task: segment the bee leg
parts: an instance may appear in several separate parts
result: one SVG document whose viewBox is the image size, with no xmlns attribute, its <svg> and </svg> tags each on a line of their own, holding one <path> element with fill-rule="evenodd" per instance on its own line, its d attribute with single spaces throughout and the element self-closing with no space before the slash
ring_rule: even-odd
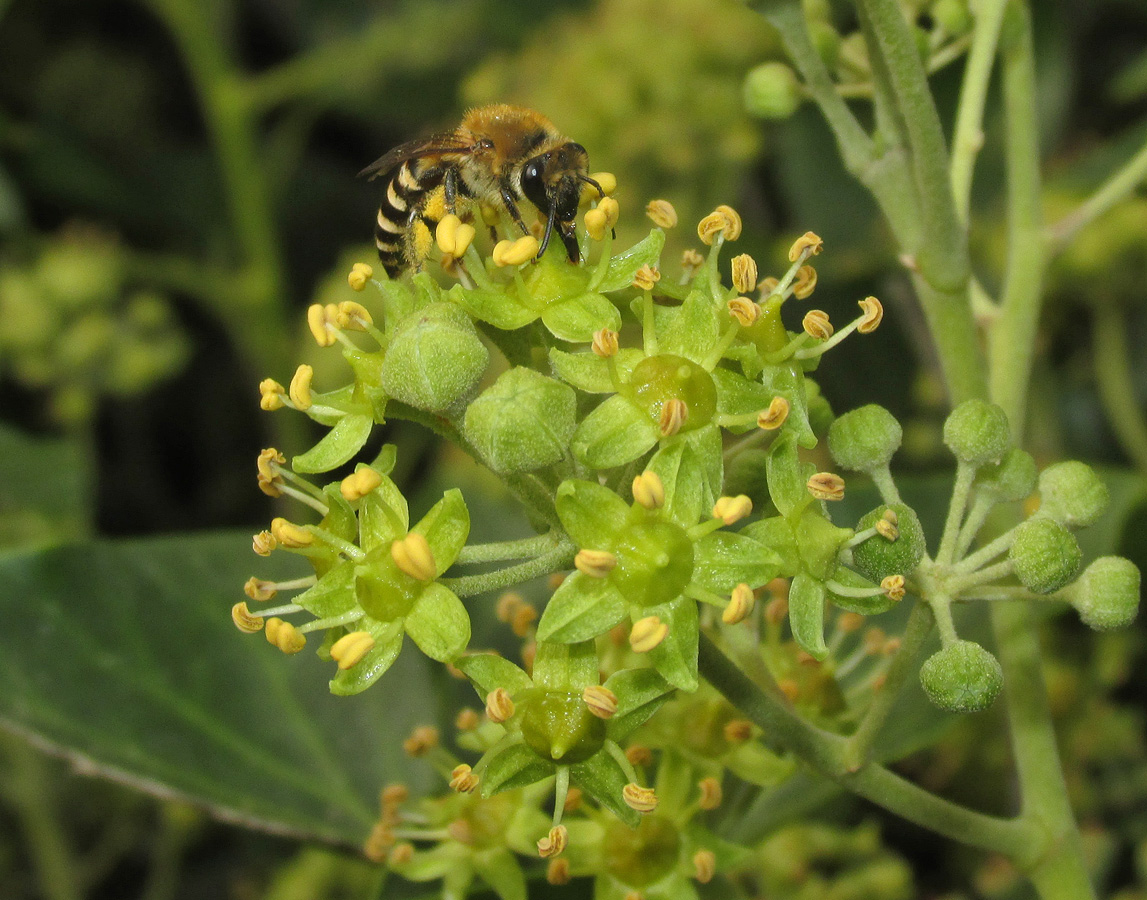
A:
<svg viewBox="0 0 1147 900">
<path fill-rule="evenodd" d="M 457 188 L 456 173 L 453 168 L 448 168 L 445 173 L 444 184 L 445 202 L 447 213 L 452 215 L 456 215 L 457 196 L 458 193 Z"/>
<path fill-rule="evenodd" d="M 509 188 L 503 186 L 501 189 L 501 197 L 508 213 L 524 234 L 529 234 L 529 230 L 526 226 L 517 207 L 516 202 Z"/>
<path fill-rule="evenodd" d="M 559 223 L 558 228 L 559 234 L 565 247 L 570 262 L 576 264 L 580 263 L 580 249 L 577 241 L 576 232 L 571 223 Z"/>
</svg>

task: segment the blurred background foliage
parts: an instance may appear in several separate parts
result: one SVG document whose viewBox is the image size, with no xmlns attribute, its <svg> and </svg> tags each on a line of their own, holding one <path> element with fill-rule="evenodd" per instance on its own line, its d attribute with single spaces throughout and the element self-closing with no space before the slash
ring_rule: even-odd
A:
<svg viewBox="0 0 1147 900">
<path fill-rule="evenodd" d="M 746 219 L 741 248 L 775 271 L 793 235 L 814 228 L 832 248 L 820 269 L 819 305 L 840 321 L 851 317 L 856 297 L 874 292 L 890 309 L 884 328 L 866 341 L 847 341 L 817 376 L 836 410 L 879 401 L 906 421 L 904 465 L 924 475 L 947 465 L 938 440 L 944 405 L 920 318 L 882 222 L 867 195 L 841 170 L 830 134 L 807 106 L 782 123 L 761 123 L 744 112 L 741 87 L 750 68 L 781 57 L 777 39 L 760 17 L 740 4 L 688 0 L 151 0 L 0 0 L 0 425 L 46 440 L 63 504 L 32 516 L 34 484 L 17 473 L 27 446 L 3 435 L 7 485 L 0 490 L 0 537 L 7 548 L 77 536 L 261 527 L 272 511 L 250 476 L 257 450 L 272 443 L 290 454 L 309 445 L 299 422 L 258 413 L 257 381 L 268 376 L 284 380 L 310 350 L 300 314 L 313 299 L 344 298 L 349 261 L 368 259 L 377 188 L 353 177 L 364 165 L 404 139 L 455 124 L 465 106 L 499 100 L 534 106 L 589 149 L 593 168 L 618 174 L 624 242 L 644 233 L 643 204 L 664 196 L 680 211 L 677 251 L 692 245 L 692 223 L 718 203 L 732 203 Z M 76 775 L 17 735 L 0 739 L 0 896 L 7 898 L 331 898 L 361 896 L 374 875 L 349 858 L 209 822 L 200 812 Z M 1147 469 L 1147 435 L 1116 410 L 1129 399 L 1141 418 L 1147 387 L 1147 198 L 1142 193 L 1084 231 L 1052 268 L 1034 386 L 1029 446 L 1042 462 L 1069 455 L 1110 467 L 1125 512 L 1105 548 L 1146 565 L 1147 514 L 1138 503 Z M 1147 897 L 1147 750 L 1144 744 L 1145 655 L 1142 629 L 1090 639 L 1068 618 L 1048 623 L 1048 669 L 1071 785 L 1097 871 L 1122 900 Z M 1049 222 L 1076 204 L 1147 136 L 1147 9 L 1140 0 L 1034 2 Z M 934 839 L 858 804 L 839 803 L 821 812 L 824 822 L 786 826 L 761 845 L 755 890 L 770 898 L 941 896 L 1023 897 L 1017 876 L 999 862 L 958 851 L 938 860 Z M 1006 808 L 1009 759 L 999 721 L 989 715 L 965 720 L 903 766 L 925 785 L 988 809 Z M 1001 122 L 990 118 L 976 182 L 974 244 L 990 265 L 1002 230 Z M 400 484 L 431 477 L 440 460 L 422 431 L 390 427 L 384 438 L 399 444 Z M 932 78 L 944 117 L 951 120 L 962 66 L 957 58 Z M 840 873 L 874 867 L 883 874 L 869 893 L 831 893 Z M 827 2 L 809 3 L 850 31 L 847 9 Z M 998 279 L 991 269 L 978 273 L 991 290 Z"/>
</svg>

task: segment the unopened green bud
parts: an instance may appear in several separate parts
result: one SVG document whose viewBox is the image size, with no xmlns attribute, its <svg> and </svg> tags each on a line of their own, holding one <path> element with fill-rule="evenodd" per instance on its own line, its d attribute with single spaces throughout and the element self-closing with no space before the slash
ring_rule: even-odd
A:
<svg viewBox="0 0 1147 900">
<path fill-rule="evenodd" d="M 564 456 L 576 426 L 576 395 L 571 387 L 525 367 L 515 367 L 502 374 L 497 381 L 470 404 L 465 415 L 466 438 L 475 446 L 491 469 L 502 474 L 531 471 L 557 462 Z"/>
<path fill-rule="evenodd" d="M 436 412 L 446 409 L 461 399 L 472 389 L 486 369 L 489 355 L 468 316 L 456 305 L 445 303 L 433 303 L 399 323 L 392 341 L 387 348 L 381 371 L 382 386 L 391 397 L 419 409 Z"/>
<path fill-rule="evenodd" d="M 1141 575 L 1138 568 L 1129 560 L 1119 557 L 1110 556 L 1099 558 L 1089 565 L 1070 590 L 1069 596 L 1082 621 L 1095 630 L 1109 630 L 1126 626 L 1135 619 L 1139 603 Z"/>
<path fill-rule="evenodd" d="M 1038 483 L 1041 497 L 1040 516 L 1046 516 L 1067 527 L 1074 529 L 1089 526 L 1099 518 L 1108 504 L 1109 496 L 1107 488 L 1091 467 L 1079 461 L 1066 461 L 1051 465 L 1040 473 Z"/>
<path fill-rule="evenodd" d="M 900 446 L 903 434 L 901 426 L 889 411 L 878 405 L 870 404 L 846 413 L 835 420 L 828 432 L 828 447 L 833 458 L 841 467 L 856 471 L 870 471 L 887 465 L 893 455 Z"/>
<path fill-rule="evenodd" d="M 859 532 L 872 527 L 883 519 L 887 520 L 886 511 L 891 510 L 895 517 L 894 525 L 898 535 L 895 540 L 889 540 L 882 534 L 877 534 L 853 548 L 853 564 L 862 573 L 877 583 L 889 575 L 907 575 L 913 571 L 926 551 L 926 540 L 922 526 L 916 513 L 902 502 L 878 507 L 860 519 L 855 529 Z"/>
<path fill-rule="evenodd" d="M 1003 682 L 1002 669 L 994 656 L 979 644 L 964 640 L 958 640 L 931 656 L 921 668 L 920 677 L 923 688 L 931 701 L 939 708 L 954 712 L 975 712 L 988 708 L 1000 692 Z"/>
<path fill-rule="evenodd" d="M 974 25 L 974 20 L 971 14 L 967 0 L 936 0 L 931 9 L 931 15 L 935 22 L 940 25 L 947 34 L 954 37 L 959 37 L 970 31 Z"/>
<path fill-rule="evenodd" d="M 1024 450 L 1012 447 L 997 464 L 987 466 L 978 474 L 977 487 L 997 497 L 1002 501 L 1019 501 L 1030 495 L 1036 486 L 1038 470 L 1034 458 Z"/>
<path fill-rule="evenodd" d="M 746 110 L 749 114 L 760 118 L 776 120 L 787 119 L 794 113 L 801 103 L 801 91 L 799 79 L 791 67 L 781 62 L 768 62 L 756 67 L 749 72 L 744 83 L 743 93 Z"/>
<path fill-rule="evenodd" d="M 1048 518 L 1039 517 L 1031 519 L 1017 526 L 1015 539 L 1009 552 L 1009 557 L 1014 565 L 1016 575 L 1024 586 L 1035 593 L 1044 594 L 1054 592 L 1070 582 L 1078 571 L 1082 556 L 1080 548 L 1074 536 L 1060 524 Z"/>
<path fill-rule="evenodd" d="M 945 422 L 943 430 L 944 442 L 959 460 L 978 467 L 1001 460 L 1011 445 L 1011 440 L 1007 416 L 999 406 L 979 399 L 971 399 L 962 403 L 954 409 Z"/>
<path fill-rule="evenodd" d="M 814 20 L 807 23 L 809 35 L 815 50 L 827 68 L 834 70 L 838 64 L 842 39 L 840 34 L 829 22 L 821 20 Z"/>
</svg>

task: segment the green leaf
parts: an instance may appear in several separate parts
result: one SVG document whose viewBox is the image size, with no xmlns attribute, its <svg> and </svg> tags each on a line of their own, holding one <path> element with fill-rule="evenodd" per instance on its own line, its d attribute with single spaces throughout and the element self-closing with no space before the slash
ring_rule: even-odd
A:
<svg viewBox="0 0 1147 900">
<path fill-rule="evenodd" d="M 624 397 L 614 394 L 595 409 L 579 424 L 571 443 L 572 450 L 589 468 L 600 469 L 622 465 L 639 457 L 655 445 L 659 437 L 657 426 L 648 415 Z"/>
<path fill-rule="evenodd" d="M 537 639 L 541 641 L 575 643 L 588 640 L 602 634 L 625 619 L 627 610 L 624 598 L 607 579 L 594 579 L 576 571 L 565 579 L 550 599 L 538 624 Z"/>
<path fill-rule="evenodd" d="M 780 569 L 780 558 L 774 551 L 747 535 L 717 530 L 696 542 L 693 581 L 712 591 L 719 593 L 728 593 L 739 583 L 746 583 L 753 589 L 761 586 L 777 576 Z"/>
<path fill-rule="evenodd" d="M 568 479 L 559 486 L 556 492 L 555 504 L 558 515 L 567 533 L 579 548 L 603 549 L 611 545 L 612 539 L 625 528 L 628 520 L 629 506 L 611 490 L 597 483 L 575 479 Z"/>
<path fill-rule="evenodd" d="M 613 393 L 617 389 L 610 377 L 607 361 L 590 351 L 570 353 L 553 348 L 548 353 L 554 373 L 560 378 L 579 390 L 589 393 Z M 643 351 L 635 348 L 620 348 L 613 358 L 620 382 L 624 383 L 638 362 L 645 357 Z"/>
<path fill-rule="evenodd" d="M 319 473 L 331 470 L 349 461 L 362 449 L 370 435 L 374 423 L 371 416 L 350 413 L 342 417 L 322 439 L 308 451 L 293 458 L 291 464 L 294 471 L 301 473 Z"/>
<path fill-rule="evenodd" d="M 41 544 L 79 537 L 88 529 L 91 497 L 90 474 L 83 448 L 77 442 L 32 437 L 10 428 L 0 427 L 0 548 Z"/>
<path fill-rule="evenodd" d="M 636 827 L 640 820 L 640 814 L 631 808 L 624 802 L 623 791 L 629 780 L 619 762 L 608 752 L 603 750 L 584 762 L 571 766 L 571 783 L 575 784 L 599 803 L 631 827 Z"/>
<path fill-rule="evenodd" d="M 697 663 L 699 634 L 699 620 L 696 602 L 686 597 L 679 597 L 665 603 L 645 607 L 640 612 L 641 617 L 656 615 L 669 627 L 669 632 L 665 639 L 647 654 L 653 666 L 672 685 L 686 691 L 696 691 L 698 687 Z"/>
<path fill-rule="evenodd" d="M 604 685 L 616 695 L 619 701 L 616 713 L 607 723 L 607 738 L 620 743 L 634 730 L 650 718 L 671 696 L 674 689 L 656 670 L 649 668 L 620 670 L 608 678 Z"/>
<path fill-rule="evenodd" d="M 470 529 L 469 512 L 460 490 L 453 488 L 445 492 L 443 496 L 411 530 L 423 535 L 429 544 L 436 567 L 436 574 L 440 576 L 452 565 L 466 542 Z"/>
<path fill-rule="evenodd" d="M 577 643 L 562 643 L 539 641 L 532 671 L 534 684 L 539 687 L 552 690 L 579 692 L 589 685 L 596 685 L 600 683 L 599 671 L 600 663 L 594 642 L 588 640 Z"/>
<path fill-rule="evenodd" d="M 470 639 L 471 631 L 469 616 L 461 600 L 452 591 L 434 581 L 421 592 L 405 621 L 406 632 L 424 654 L 440 662 L 453 661 L 466 647 Z"/>
<path fill-rule="evenodd" d="M 503 900 L 527 900 L 527 885 L 522 869 L 516 857 L 507 847 L 493 847 L 486 850 L 472 853 L 470 859 L 477 873 L 494 891 Z"/>
<path fill-rule="evenodd" d="M 480 788 L 482 797 L 488 797 L 502 791 L 528 786 L 553 775 L 555 770 L 552 762 L 543 759 L 523 742 L 520 734 L 510 734 L 490 750 L 483 758 L 480 770 Z"/>
<path fill-rule="evenodd" d="M 253 567 L 265 578 L 294 578 L 298 561 L 281 553 L 267 559 L 252 558 L 248 532 L 115 542 L 102 541 L 0 557 L 0 722 L 82 763 L 86 771 L 107 774 L 140 789 L 201 804 L 232 822 L 305 838 L 359 847 L 377 818 L 377 796 L 381 785 L 398 779 L 424 791 L 433 778 L 407 760 L 394 738 L 427 721 L 425 698 L 433 691 L 426 662 L 418 653 L 401 656 L 390 677 L 396 689 L 371 691 L 352 701 L 332 696 L 327 689 L 332 667 L 306 651 L 286 658 L 259 635 L 242 635 L 227 614 Z"/>
<path fill-rule="evenodd" d="M 530 689 L 533 685 L 531 678 L 525 671 L 505 658 L 492 653 L 478 653 L 461 656 L 454 663 L 470 680 L 483 703 L 489 693 L 500 687 L 505 689 L 512 695 L 518 692 Z"/>
<path fill-rule="evenodd" d="M 789 591 L 789 616 L 792 633 L 798 645 L 817 660 L 823 660 L 829 654 L 823 636 L 825 589 L 822 583 L 802 573 L 795 576 L 791 583 Z"/>
<path fill-rule="evenodd" d="M 621 314 L 609 299 L 598 293 L 586 293 L 579 296 L 553 301 L 547 305 L 541 316 L 544 325 L 559 339 L 572 342 L 590 342 L 595 332 L 605 327 L 617 332 L 621 327 Z"/>
<path fill-rule="evenodd" d="M 627 288 L 631 285 L 638 270 L 644 265 L 657 266 L 665 241 L 665 233 L 659 229 L 653 229 L 648 236 L 622 253 L 615 255 L 611 260 L 604 278 L 597 288 L 601 292 L 606 293 Z"/>
<path fill-rule="evenodd" d="M 331 693 L 340 696 L 350 696 L 360 693 L 373 684 L 392 666 L 400 654 L 403 643 L 402 623 L 397 621 L 382 622 L 366 617 L 354 626 L 360 630 L 367 630 L 375 639 L 376 643 L 356 665 L 346 670 L 340 670 L 330 684 Z"/>
</svg>

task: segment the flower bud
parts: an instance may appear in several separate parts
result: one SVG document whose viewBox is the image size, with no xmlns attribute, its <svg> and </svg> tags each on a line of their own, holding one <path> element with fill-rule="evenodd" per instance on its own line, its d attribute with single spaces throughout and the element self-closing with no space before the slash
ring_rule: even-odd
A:
<svg viewBox="0 0 1147 900">
<path fill-rule="evenodd" d="M 1067 584 L 1075 577 L 1081 563 L 1082 553 L 1074 536 L 1063 526 L 1049 518 L 1037 517 L 1020 524 L 1015 530 L 1015 538 L 1009 551 L 1009 557 L 1015 568 L 1015 573 L 1023 585 L 1035 593 L 1044 594 L 1052 593 Z"/>
<path fill-rule="evenodd" d="M 528 368 L 519 366 L 506 371 L 468 406 L 464 421 L 465 434 L 491 469 L 500 474 L 512 474 L 531 471 L 559 462 L 564 457 L 576 427 L 576 394 L 568 385 Z"/>
<path fill-rule="evenodd" d="M 1051 465 L 1041 472 L 1038 480 L 1041 502 L 1039 513 L 1071 529 L 1086 527 L 1096 522 L 1107 506 L 1109 498 L 1107 487 L 1090 467 L 1079 461 L 1066 461 Z"/>
<path fill-rule="evenodd" d="M 828 431 L 828 448 L 833 459 L 843 468 L 855 471 L 869 472 L 887 465 L 893 455 L 900 446 L 902 438 L 902 428 L 890 412 L 874 403 L 843 414 L 833 422 Z"/>
<path fill-rule="evenodd" d="M 923 665 L 920 672 L 921 683 L 930 700 L 941 709 L 954 712 L 975 712 L 988 708 L 1003 686 L 1003 673 L 998 661 L 991 653 L 978 644 L 964 640 L 958 640 L 931 656 Z"/>
<path fill-rule="evenodd" d="M 1011 440 L 1007 416 L 998 405 L 977 399 L 972 399 L 963 402 L 953 410 L 944 423 L 943 440 L 958 460 L 978 467 L 999 461 L 1011 446 Z"/>
<path fill-rule="evenodd" d="M 1017 501 L 1025 499 L 1034 491 L 1037 483 L 1037 468 L 1034 458 L 1023 449 L 1012 447 L 998 463 L 984 467 L 978 474 L 976 485 L 978 489 L 987 492 L 1003 501 Z"/>
<path fill-rule="evenodd" d="M 743 86 L 743 98 L 746 110 L 751 116 L 771 120 L 788 119 L 800 105 L 802 98 L 801 84 L 794 70 L 786 64 L 774 61 L 762 64 L 754 68 L 748 73 Z"/>
<path fill-rule="evenodd" d="M 398 323 L 381 368 L 381 385 L 391 397 L 422 410 L 439 413 L 467 396 L 485 371 L 489 360 L 489 353 L 479 337 L 470 318 L 458 307 L 449 303 L 433 303 Z"/>
<path fill-rule="evenodd" d="M 853 566 L 870 580 L 880 583 L 886 576 L 911 574 L 926 552 L 926 540 L 920 520 L 914 510 L 902 503 L 878 506 L 861 518 L 855 527 L 858 532 L 875 526 L 878 521 L 882 521 L 886 511 L 891 510 L 896 514 L 896 528 L 899 533 L 896 540 L 890 541 L 878 534 L 859 544 L 853 548 Z"/>
<path fill-rule="evenodd" d="M 1110 630 L 1128 625 L 1135 619 L 1139 601 L 1141 576 L 1138 568 L 1131 561 L 1120 557 L 1109 556 L 1099 558 L 1090 564 L 1070 590 L 1069 596 L 1082 621 L 1095 630 Z"/>
</svg>

